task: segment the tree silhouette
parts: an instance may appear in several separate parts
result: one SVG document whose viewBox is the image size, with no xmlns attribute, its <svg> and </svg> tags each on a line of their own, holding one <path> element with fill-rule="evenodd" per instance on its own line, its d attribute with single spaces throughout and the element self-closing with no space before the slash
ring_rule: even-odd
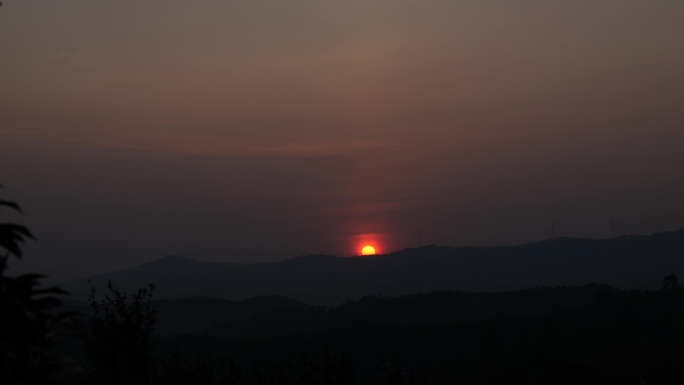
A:
<svg viewBox="0 0 684 385">
<path fill-rule="evenodd" d="M 5 254 L 0 256 L 0 320 L 2 324 L 0 331 L 0 384 L 43 384 L 55 382 L 53 375 L 68 368 L 69 362 L 64 358 L 50 356 L 47 351 L 60 341 L 59 335 L 52 332 L 55 325 L 70 314 L 59 314 L 55 310 L 61 303 L 53 295 L 66 293 L 57 287 L 39 288 L 40 279 L 44 276 L 37 274 L 26 274 L 16 277 L 5 276 L 10 256 L 14 256 L 18 259 L 22 258 L 22 249 L 27 239 L 35 239 L 26 226 L 10 223 L 0 224 L 0 248 L 5 249 Z M 22 213 L 20 206 L 15 202 L 0 200 L 0 208 L 5 207 Z"/>
<path fill-rule="evenodd" d="M 93 313 L 89 323 L 89 332 L 85 337 L 85 345 L 88 361 L 86 367 L 86 382 L 96 384 L 144 384 L 150 381 L 152 369 L 152 335 L 156 321 L 156 311 L 152 309 L 151 302 L 154 285 L 141 289 L 131 295 L 122 292 L 109 280 L 108 285 L 109 293 L 99 302 L 96 298 L 96 289 L 91 283 L 91 295 L 89 300 Z"/>
<path fill-rule="evenodd" d="M 665 291 L 673 289 L 679 287 L 677 275 L 673 273 L 664 277 L 663 282 L 662 290 Z"/>
</svg>

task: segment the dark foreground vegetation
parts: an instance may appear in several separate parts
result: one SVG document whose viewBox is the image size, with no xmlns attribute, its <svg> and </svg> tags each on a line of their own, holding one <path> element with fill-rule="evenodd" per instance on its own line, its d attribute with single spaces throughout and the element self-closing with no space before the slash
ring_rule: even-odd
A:
<svg viewBox="0 0 684 385">
<path fill-rule="evenodd" d="M 110 306 L 110 319 L 95 321 L 101 329 L 86 328 L 84 335 L 101 339 L 99 344 L 86 345 L 86 355 L 80 355 L 86 371 L 69 381 L 82 384 L 100 383 L 109 384 L 139 383 L 144 384 L 315 384 L 574 384 L 579 383 L 664 384 L 679 375 L 684 352 L 684 291 L 673 274 L 665 278 L 662 289 L 652 291 L 618 291 L 597 287 L 589 304 L 541 312 L 503 316 L 470 317 L 448 322 L 417 323 L 352 321 L 345 326 L 334 326 L 318 332 L 240 337 L 205 334 L 153 335 L 148 326 L 160 315 L 152 307 L 146 291 L 124 298 L 121 293 L 110 295 L 110 305 L 101 300 L 98 306 Z M 402 299 L 373 299 L 355 302 L 359 306 L 371 302 L 380 309 Z M 82 345 L 75 344 L 71 353 L 78 355 Z M 403 300 L 414 301 L 413 295 Z"/>
</svg>

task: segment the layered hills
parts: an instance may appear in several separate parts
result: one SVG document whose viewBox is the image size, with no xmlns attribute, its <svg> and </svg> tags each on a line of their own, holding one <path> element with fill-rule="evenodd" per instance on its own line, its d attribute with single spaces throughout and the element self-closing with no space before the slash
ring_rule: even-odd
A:
<svg viewBox="0 0 684 385">
<path fill-rule="evenodd" d="M 684 229 L 645 236 L 626 236 L 602 240 L 571 238 L 558 238 L 540 242 L 506 247 L 455 247 L 427 246 L 407 249 L 383 255 L 356 257 L 339 257 L 324 255 L 309 255 L 271 263 L 241 264 L 197 261 L 179 256 L 169 256 L 132 268 L 89 278 L 96 287 L 104 287 L 109 279 L 124 291 L 133 291 L 151 283 L 155 285 L 155 299 L 175 299 L 201 296 L 232 300 L 242 300 L 254 297 L 276 295 L 313 305 L 337 305 L 345 301 L 371 295 L 396 296 L 445 290 L 476 292 L 508 291 L 536 287 L 575 286 L 597 283 L 625 289 L 658 287 L 664 275 L 684 271 Z M 87 278 L 61 284 L 75 299 L 84 300 L 90 291 Z"/>
</svg>

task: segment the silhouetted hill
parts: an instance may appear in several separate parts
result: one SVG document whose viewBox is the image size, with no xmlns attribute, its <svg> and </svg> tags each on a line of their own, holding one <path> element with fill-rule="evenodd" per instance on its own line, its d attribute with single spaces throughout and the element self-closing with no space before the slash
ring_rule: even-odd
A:
<svg viewBox="0 0 684 385">
<path fill-rule="evenodd" d="M 248 336 L 286 335 L 299 333 L 304 334 L 335 328 L 342 328 L 377 325 L 408 325 L 441 323 L 469 319 L 484 319 L 539 314 L 586 305 L 596 301 L 597 293 L 602 292 L 609 298 L 621 292 L 603 285 L 587 285 L 579 287 L 538 288 L 498 293 L 472 293 L 444 291 L 395 297 L 383 297 L 375 296 L 365 297 L 357 301 L 348 301 L 335 308 L 328 308 L 308 306 L 298 302 L 275 302 L 271 300 L 262 307 L 249 306 L 250 300 L 234 303 L 235 311 L 233 317 L 225 313 L 223 319 L 213 318 L 215 324 L 209 328 L 195 331 L 213 335 Z M 179 302 L 169 301 L 169 307 L 175 307 L 177 312 L 182 311 Z M 172 313 L 164 314 L 160 307 L 160 320 L 170 317 Z"/>
<path fill-rule="evenodd" d="M 368 296 L 360 299 L 347 301 L 337 307 L 329 308 L 311 305 L 282 296 L 261 296 L 239 301 L 207 297 L 197 297 L 178 299 L 155 300 L 152 305 L 158 313 L 156 332 L 160 334 L 200 334 L 242 336 L 263 336 L 318 332 L 332 328 L 377 325 L 404 325 L 437 323 L 468 319 L 484 319 L 539 314 L 591 304 L 597 300 L 597 293 L 601 293 L 606 299 L 624 292 L 604 285 L 592 284 L 578 287 L 546 287 L 496 293 L 477 293 L 442 291 L 394 297 Z M 65 301 L 63 311 L 77 311 L 87 316 L 92 312 L 87 302 Z"/>
<path fill-rule="evenodd" d="M 363 323 L 356 326 L 332 328 L 323 332 L 259 338 L 191 335 L 158 336 L 154 343 L 159 353 L 182 351 L 194 360 L 187 360 L 192 366 L 211 353 L 212 361 L 204 359 L 205 368 L 216 370 L 233 379 L 230 383 L 239 384 L 255 383 L 241 379 L 263 378 L 265 372 L 275 380 L 260 383 L 277 384 L 314 383 L 300 380 L 313 372 L 319 379 L 351 372 L 357 381 L 319 381 L 334 384 L 552 384 L 669 384 L 681 374 L 681 363 L 684 358 L 684 333 L 681 326 L 684 321 L 684 289 L 676 287 L 669 290 L 621 292 L 590 304 L 538 314 L 523 314 L 419 324 L 383 323 Z M 468 293 L 442 293 L 393 299 L 373 299 L 351 303 L 350 307 L 392 309 L 396 303 L 439 303 L 446 299 L 449 304 L 460 297 L 471 298 Z M 588 288 L 537 289 L 536 290 L 492 295 L 498 304 L 548 294 L 548 302 Z M 337 309 L 343 312 L 352 310 L 346 305 Z"/>
<path fill-rule="evenodd" d="M 199 297 L 171 300 L 162 300 L 154 301 L 153 306 L 158 312 L 157 332 L 164 334 L 173 333 L 205 333 L 213 329 L 216 325 L 229 321 L 239 324 L 249 325 L 252 319 L 259 315 L 268 315 L 276 313 L 291 311 L 305 312 L 309 310 L 311 306 L 295 300 L 280 296 L 262 296 L 240 301 L 234 301 L 205 297 Z"/>
<path fill-rule="evenodd" d="M 597 282 L 620 288 L 655 288 L 665 274 L 684 272 L 684 230 L 642 236 L 624 236 L 607 240 L 560 238 L 540 242 L 508 247 L 463 247 L 457 248 L 433 246 L 410 248 L 384 255 L 345 258 L 321 255 L 299 257 L 274 263 L 239 264 L 219 263 L 203 263 L 177 256 L 167 257 L 129 269 L 91 278 L 98 287 L 112 279 L 121 289 L 131 291 L 151 283 L 156 284 L 155 298 L 183 298 L 200 294 L 236 300 L 265 295 L 282 295 L 311 304 L 335 305 L 347 300 L 370 295 L 394 296 L 443 290 L 493 292 L 545 286 L 582 285 Z M 86 280 L 67 282 L 61 285 L 81 299 L 86 298 L 89 291 Z"/>
</svg>

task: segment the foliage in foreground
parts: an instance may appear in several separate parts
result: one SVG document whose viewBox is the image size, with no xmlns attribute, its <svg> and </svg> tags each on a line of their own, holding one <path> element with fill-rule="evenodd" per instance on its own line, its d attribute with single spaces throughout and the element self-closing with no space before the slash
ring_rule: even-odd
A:
<svg viewBox="0 0 684 385">
<path fill-rule="evenodd" d="M 46 384 L 56 382 L 55 375 L 71 368 L 71 362 L 64 358 L 50 355 L 49 350 L 61 341 L 60 335 L 54 333 L 55 327 L 71 314 L 60 314 L 55 311 L 61 302 L 53 295 L 64 294 L 64 291 L 56 287 L 44 288 L 39 287 L 42 274 L 26 274 L 16 277 L 6 275 L 9 260 L 11 256 L 21 259 L 23 254 L 22 248 L 28 239 L 34 239 L 33 235 L 26 226 L 10 223 L 2 223 L 0 227 L 0 250 L 5 250 L 4 255 L 0 255 L 0 319 L 2 323 L 0 330 L 0 384 Z M 15 202 L 0 200 L 0 210 L 5 207 L 22 213 L 20 206 Z"/>
<path fill-rule="evenodd" d="M 85 336 L 85 350 L 87 357 L 85 377 L 82 382 L 96 384 L 145 384 L 150 382 L 153 369 L 152 356 L 152 335 L 156 321 L 156 311 L 151 308 L 151 302 L 154 285 L 141 289 L 132 295 L 122 292 L 111 281 L 107 284 L 109 292 L 103 299 L 98 301 L 96 297 L 96 289 L 91 286 L 91 296 L 89 301 L 92 309 L 92 316 L 88 322 L 89 329 Z"/>
</svg>

